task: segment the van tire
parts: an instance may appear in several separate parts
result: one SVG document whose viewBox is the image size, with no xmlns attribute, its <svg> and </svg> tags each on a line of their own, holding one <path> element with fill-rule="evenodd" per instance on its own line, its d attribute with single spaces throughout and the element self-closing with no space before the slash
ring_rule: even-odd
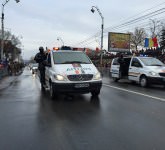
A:
<svg viewBox="0 0 165 150">
<path fill-rule="evenodd" d="M 118 82 L 119 78 L 113 78 L 115 77 L 112 78 L 114 82 Z"/>
<path fill-rule="evenodd" d="M 96 97 L 100 94 L 100 90 L 96 90 L 91 92 L 92 97 Z"/>
<path fill-rule="evenodd" d="M 147 87 L 148 86 L 148 82 L 147 77 L 143 75 L 143 76 L 140 77 L 140 86 L 143 87 Z"/>
</svg>

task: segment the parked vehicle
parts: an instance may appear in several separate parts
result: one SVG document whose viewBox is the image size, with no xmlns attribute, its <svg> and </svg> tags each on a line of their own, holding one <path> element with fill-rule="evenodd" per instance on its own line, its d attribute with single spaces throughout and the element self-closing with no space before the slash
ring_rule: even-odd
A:
<svg viewBox="0 0 165 150">
<path fill-rule="evenodd" d="M 91 93 L 93 97 L 94 96 L 99 96 L 102 85 L 102 80 L 101 75 L 97 68 L 94 65 L 87 55 L 83 52 L 79 51 L 74 51 L 67 49 L 69 50 L 52 50 L 48 53 L 47 58 L 47 63 L 45 75 L 46 85 L 49 89 L 51 98 L 53 98 L 59 93 L 83 93 L 81 94 L 87 93 Z M 42 86 L 43 90 L 45 87 Z"/>
<path fill-rule="evenodd" d="M 110 70 L 111 78 L 112 76 L 113 80 L 117 82 L 119 80 L 124 79 L 122 78 L 127 79 L 131 81 L 139 83 L 142 87 L 145 87 L 150 84 L 161 84 L 165 85 L 165 65 L 159 60 L 155 58 L 151 57 L 136 57 L 132 56 L 134 57 L 124 57 L 124 65 L 123 70 L 120 70 L 120 65 L 118 61 L 119 58 L 114 58 L 112 61 L 111 67 Z"/>
<path fill-rule="evenodd" d="M 33 74 L 37 73 L 38 67 L 38 63 L 32 63 L 30 66 L 30 70 L 32 71 L 32 75 Z"/>
</svg>

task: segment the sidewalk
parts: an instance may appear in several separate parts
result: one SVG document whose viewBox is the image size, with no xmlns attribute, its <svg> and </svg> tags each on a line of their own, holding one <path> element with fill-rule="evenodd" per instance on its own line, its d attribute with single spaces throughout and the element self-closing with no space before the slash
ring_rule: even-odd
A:
<svg viewBox="0 0 165 150">
<path fill-rule="evenodd" d="M 7 88 L 8 87 L 16 80 L 18 76 L 5 76 L 7 77 L 3 77 L 0 81 L 0 91 Z"/>
</svg>

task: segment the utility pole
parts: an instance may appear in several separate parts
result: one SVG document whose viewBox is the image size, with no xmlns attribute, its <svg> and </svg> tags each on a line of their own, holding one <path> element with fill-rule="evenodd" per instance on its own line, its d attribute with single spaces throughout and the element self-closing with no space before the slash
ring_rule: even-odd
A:
<svg viewBox="0 0 165 150">
<path fill-rule="evenodd" d="M 102 14 L 97 6 L 92 6 L 91 12 L 94 13 L 95 12 L 94 8 L 97 10 L 102 20 L 101 29 L 101 54 L 100 63 L 102 66 L 102 59 L 103 53 L 102 55 L 103 47 L 103 37 L 104 23 L 104 18 Z"/>
<path fill-rule="evenodd" d="M 2 26 L 1 33 L 2 31 L 1 37 L 2 35 L 1 40 L 1 61 L 3 59 L 3 55 L 4 43 L 4 6 L 7 5 L 5 4 L 10 0 L 6 1 L 7 2 L 3 4 L 2 3 L 2 8 L 1 21 L 1 28 Z"/>
<path fill-rule="evenodd" d="M 4 45 L 4 9 L 5 5 L 10 1 L 8 0 L 6 0 L 5 3 L 2 4 L 2 9 L 1 22 L 1 30 L 2 34 L 1 43 L 1 55 L 0 59 L 2 60 L 3 59 Z M 20 3 L 20 0 L 15 0 L 17 4 L 19 1 Z"/>
</svg>

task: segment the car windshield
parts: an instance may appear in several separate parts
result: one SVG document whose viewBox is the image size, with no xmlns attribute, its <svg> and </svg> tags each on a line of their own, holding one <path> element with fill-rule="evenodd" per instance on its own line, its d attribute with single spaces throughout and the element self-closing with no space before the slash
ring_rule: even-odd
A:
<svg viewBox="0 0 165 150">
<path fill-rule="evenodd" d="M 89 58 L 82 52 L 54 52 L 53 55 L 54 63 L 57 64 L 65 64 L 76 63 L 87 64 L 91 64 L 91 62 Z"/>
<path fill-rule="evenodd" d="M 147 58 L 140 58 L 141 61 L 147 66 L 164 66 L 164 64 L 159 60 L 155 58 L 149 57 Z"/>
</svg>

